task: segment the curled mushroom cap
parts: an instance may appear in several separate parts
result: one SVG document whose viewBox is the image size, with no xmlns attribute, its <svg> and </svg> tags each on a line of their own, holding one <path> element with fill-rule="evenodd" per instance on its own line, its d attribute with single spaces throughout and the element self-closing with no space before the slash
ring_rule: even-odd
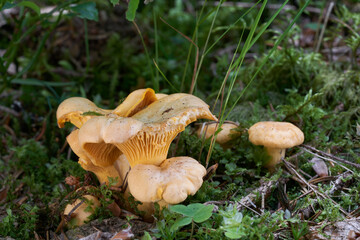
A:
<svg viewBox="0 0 360 240">
<path fill-rule="evenodd" d="M 131 118 L 100 116 L 89 120 L 79 129 L 78 139 L 81 147 L 90 158 L 94 165 L 104 167 L 113 165 L 122 153 L 113 143 L 122 143 L 132 138 L 141 130 L 143 123 L 132 118 Z"/>
<path fill-rule="evenodd" d="M 269 121 L 267 122 L 261 122 L 257 123 L 250 127 L 248 131 L 249 135 L 249 140 L 255 145 L 260 145 L 264 146 L 268 153 L 271 157 L 271 160 L 267 163 L 266 167 L 273 168 L 279 161 L 280 163 L 281 158 L 285 156 L 285 149 L 293 147 L 302 144 L 304 140 L 304 134 L 299 128 L 292 124 L 287 122 L 275 122 Z"/>
<path fill-rule="evenodd" d="M 158 99 L 164 96 L 160 94 L 158 97 L 153 90 L 149 88 L 145 89 L 140 89 L 133 92 L 114 110 L 108 110 L 97 107 L 94 103 L 89 100 L 85 98 L 79 97 L 75 97 L 69 98 L 63 101 L 59 106 L 57 110 L 57 117 L 58 125 L 61 129 L 64 126 L 65 122 L 70 122 L 79 128 L 86 122 L 90 119 L 95 117 L 109 114 L 114 115 L 125 117 L 131 116 L 146 107 L 150 104 Z"/>
<path fill-rule="evenodd" d="M 168 203 L 173 204 L 179 203 L 185 200 L 188 195 L 194 195 L 202 185 L 203 181 L 203 177 L 206 173 L 206 169 L 197 161 L 189 157 L 177 157 L 173 158 L 167 159 L 159 166 L 138 164 L 132 168 L 128 176 L 129 190 L 134 197 L 143 202 L 157 202 L 163 200 Z"/>
<path fill-rule="evenodd" d="M 116 145 L 121 152 L 126 155 L 126 157 L 132 167 L 138 164 L 147 164 L 160 165 L 166 158 L 171 143 L 178 133 L 184 130 L 187 125 L 200 118 L 215 120 L 217 118 L 212 115 L 207 104 L 206 104 L 200 99 L 192 95 L 186 94 L 172 94 L 161 99 L 149 105 L 148 107 L 132 116 L 131 118 L 143 124 L 139 131 L 126 141 L 121 141 L 114 139 L 104 138 L 104 142 Z M 123 130 L 123 127 L 120 122 L 118 128 Z"/>
<path fill-rule="evenodd" d="M 94 116 L 99 115 L 103 115 L 108 114 L 109 110 L 102 109 L 98 107 L 92 102 L 86 98 L 78 97 L 73 97 L 65 100 L 58 107 L 56 115 L 57 115 L 58 126 L 61 128 L 64 127 L 65 122 L 70 122 L 79 128 L 88 120 Z"/>
<path fill-rule="evenodd" d="M 80 145 L 78 137 L 79 129 L 76 129 L 67 136 L 67 140 L 70 146 L 73 151 L 79 158 L 78 162 L 84 170 L 93 172 L 97 177 L 100 183 L 104 183 L 108 184 L 109 182 L 108 177 L 114 178 L 118 179 L 116 186 L 120 186 L 123 180 L 122 176 L 118 174 L 117 168 L 121 169 L 122 168 L 128 169 L 128 165 L 127 162 L 122 161 L 118 159 L 115 162 L 117 167 L 111 164 L 104 167 L 95 165 L 91 160 L 91 157 L 89 157 Z"/>
<path fill-rule="evenodd" d="M 141 89 L 134 91 L 130 94 L 128 96 L 124 101 L 122 104 L 121 104 L 115 109 L 111 112 L 114 114 L 125 117 L 130 117 L 136 113 L 140 111 L 152 103 L 158 100 L 157 96 L 154 91 L 154 90 L 149 88 L 147 89 Z"/>
<path fill-rule="evenodd" d="M 67 205 L 64 211 L 64 215 L 66 216 L 70 214 L 71 214 L 71 225 L 74 226 L 79 226 L 83 225 L 86 221 L 89 221 L 89 217 L 94 213 L 95 209 L 96 208 L 100 206 L 100 204 L 99 200 L 95 197 L 91 195 L 83 195 L 83 200 L 81 199 L 77 199 L 74 203 L 70 204 Z"/>
<path fill-rule="evenodd" d="M 147 164 L 160 165 L 166 158 L 171 143 L 178 133 L 184 130 L 187 125 L 199 118 L 216 119 L 211 113 L 208 106 L 200 99 L 194 96 L 187 94 L 172 94 L 152 103 L 144 109 L 138 112 L 131 117 L 100 116 L 90 119 L 83 125 L 79 131 L 79 141 L 81 146 L 91 158 L 94 164 L 98 166 L 106 166 L 112 164 L 123 152 L 128 160 L 131 166 L 138 164 Z"/>
<path fill-rule="evenodd" d="M 220 144 L 221 146 L 225 147 L 228 142 L 233 138 L 230 136 L 239 133 L 233 130 L 238 127 L 238 124 L 230 122 L 224 122 L 221 126 L 221 130 L 217 135 L 216 142 Z M 201 124 L 199 128 L 197 129 L 196 133 L 199 138 L 205 137 L 205 139 L 207 139 L 213 136 L 217 130 L 218 130 L 219 126 L 218 122 L 210 122 L 205 124 Z"/>
</svg>

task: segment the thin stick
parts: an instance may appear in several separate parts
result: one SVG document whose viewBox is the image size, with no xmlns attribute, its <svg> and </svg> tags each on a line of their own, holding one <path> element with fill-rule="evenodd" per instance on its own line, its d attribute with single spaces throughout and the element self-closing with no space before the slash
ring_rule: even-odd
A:
<svg viewBox="0 0 360 240">
<path fill-rule="evenodd" d="M 292 168 L 286 160 L 282 159 L 283 162 L 285 166 L 288 170 L 294 174 L 305 184 L 314 192 L 317 197 L 317 201 L 319 202 L 321 197 L 324 199 L 330 199 L 334 204 L 338 205 L 339 204 L 332 199 L 325 193 L 322 193 L 314 189 L 315 188 L 305 180 L 294 168 Z M 339 207 L 339 209 L 344 215 L 348 217 L 349 215 L 343 208 Z"/>
<path fill-rule="evenodd" d="M 330 158 L 336 161 L 338 161 L 345 164 L 350 165 L 359 169 L 360 169 L 360 164 L 354 163 L 343 159 L 335 156 L 331 154 L 326 153 L 315 148 L 304 144 L 300 145 L 300 147 L 302 147 L 318 153 L 322 155 Z"/>
<path fill-rule="evenodd" d="M 312 154 L 317 157 L 330 162 L 337 164 L 342 167 L 348 171 L 352 172 L 353 174 L 353 171 L 341 164 L 333 160 L 322 156 L 312 152 L 306 149 L 302 149 L 305 151 L 311 154 Z"/>
<path fill-rule="evenodd" d="M 193 73 L 192 82 L 190 90 L 190 92 L 188 93 L 192 94 L 193 92 L 194 87 L 195 83 L 195 78 L 197 70 L 199 55 L 199 48 L 194 41 L 172 26 L 168 23 L 162 18 L 160 16 L 160 20 L 163 21 L 163 22 L 174 30 L 186 39 L 196 47 L 196 55 L 194 68 Z"/>
<path fill-rule="evenodd" d="M 3 106 L 0 105 L 0 111 L 6 112 L 16 117 L 19 117 L 21 114 L 10 108 Z"/>
<path fill-rule="evenodd" d="M 319 52 L 320 47 L 322 42 L 326 27 L 331 13 L 334 6 L 334 2 L 332 2 L 334 1 L 330 2 L 326 15 L 324 20 L 324 24 L 319 37 L 319 40 L 318 40 L 315 52 Z"/>
</svg>

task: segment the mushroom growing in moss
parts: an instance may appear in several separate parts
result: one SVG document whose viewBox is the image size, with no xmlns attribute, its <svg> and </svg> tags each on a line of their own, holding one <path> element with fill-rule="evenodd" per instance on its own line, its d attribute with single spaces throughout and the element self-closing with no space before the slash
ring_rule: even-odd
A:
<svg viewBox="0 0 360 240">
<path fill-rule="evenodd" d="M 269 161 L 265 166 L 269 169 L 273 169 L 281 160 L 285 155 L 285 149 L 293 147 L 302 144 L 304 140 L 304 134 L 299 128 L 292 124 L 287 122 L 280 122 L 267 121 L 263 122 L 259 122 L 250 127 L 248 131 L 249 135 L 249 140 L 255 145 L 260 145 L 264 146 L 267 152 L 271 157 Z"/>
<path fill-rule="evenodd" d="M 80 226 L 90 220 L 89 217 L 95 212 L 95 208 L 99 207 L 101 205 L 100 204 L 99 200 L 95 197 L 91 195 L 85 195 L 81 197 L 84 199 L 78 199 L 74 202 L 72 204 L 68 204 L 65 208 L 64 213 L 65 217 L 70 217 L 67 215 L 71 215 L 71 219 L 70 224 L 72 226 Z"/>
<path fill-rule="evenodd" d="M 224 148 L 228 148 L 228 142 L 232 139 L 232 135 L 236 135 L 240 133 L 234 130 L 240 126 L 236 122 L 225 121 L 221 126 L 221 131 L 217 134 L 216 141 L 218 143 Z M 200 125 L 200 126 L 196 131 L 196 135 L 200 138 L 206 137 L 204 138 L 207 139 L 213 136 L 219 128 L 219 123 L 217 122 L 207 122 L 209 123 L 204 123 Z"/>
</svg>

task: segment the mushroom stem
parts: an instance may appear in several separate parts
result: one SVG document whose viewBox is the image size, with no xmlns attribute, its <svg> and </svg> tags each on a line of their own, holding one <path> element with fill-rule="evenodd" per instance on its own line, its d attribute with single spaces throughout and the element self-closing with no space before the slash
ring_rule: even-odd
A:
<svg viewBox="0 0 360 240">
<path fill-rule="evenodd" d="M 281 160 L 285 155 L 285 150 L 287 149 L 281 148 L 273 148 L 265 147 L 266 150 L 268 154 L 271 158 L 270 159 L 266 164 L 265 167 L 269 169 L 273 169 Z"/>
<path fill-rule="evenodd" d="M 90 171 L 94 173 L 97 177 L 101 185 L 103 183 L 108 184 L 109 184 L 109 180 L 108 177 L 115 178 L 113 179 L 117 178 L 117 182 L 115 186 L 117 187 L 121 185 L 122 185 L 123 180 L 114 166 L 114 165 L 109 166 L 105 167 L 100 167 L 93 164 L 90 160 L 86 160 L 81 158 L 80 157 L 78 162 L 81 166 L 81 167 L 87 171 Z"/>
</svg>

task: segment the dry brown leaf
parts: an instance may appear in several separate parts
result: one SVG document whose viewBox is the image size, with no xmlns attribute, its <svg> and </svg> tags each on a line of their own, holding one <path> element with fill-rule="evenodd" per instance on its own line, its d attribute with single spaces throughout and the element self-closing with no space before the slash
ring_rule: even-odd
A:
<svg viewBox="0 0 360 240">
<path fill-rule="evenodd" d="M 6 199 L 7 195 L 9 189 L 8 186 L 4 186 L 1 190 L 0 188 L 0 203 L 1 203 Z"/>
<path fill-rule="evenodd" d="M 115 234 L 111 239 L 112 240 L 126 240 L 131 239 L 135 236 L 134 235 L 131 231 L 131 227 L 129 224 L 128 227 L 125 229 Z"/>
<path fill-rule="evenodd" d="M 65 183 L 70 186 L 74 186 L 75 184 L 75 186 L 79 184 L 79 178 L 73 176 L 69 176 L 65 178 Z"/>
<path fill-rule="evenodd" d="M 119 207 L 117 203 L 114 202 L 110 204 L 106 207 L 112 212 L 113 216 L 118 217 L 120 216 L 122 211 L 120 207 Z"/>
<path fill-rule="evenodd" d="M 328 176 L 328 169 L 326 164 L 322 159 L 315 157 L 309 162 L 313 163 L 313 165 L 312 167 L 317 174 L 317 175 L 321 177 Z"/>
</svg>

